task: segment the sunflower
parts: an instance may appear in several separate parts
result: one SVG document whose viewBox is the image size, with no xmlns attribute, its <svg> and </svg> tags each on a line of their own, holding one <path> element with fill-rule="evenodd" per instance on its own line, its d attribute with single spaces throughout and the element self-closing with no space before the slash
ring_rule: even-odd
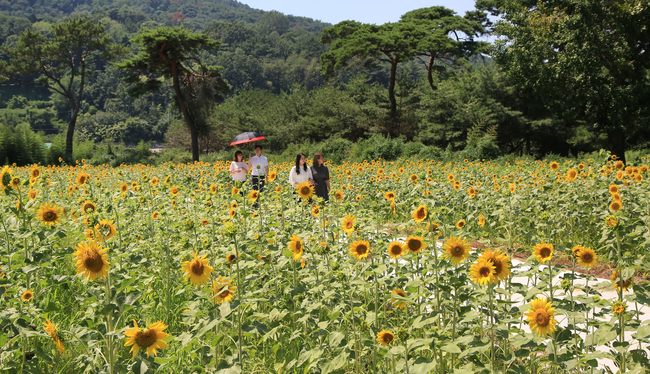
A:
<svg viewBox="0 0 650 374">
<path fill-rule="evenodd" d="M 230 207 L 234 209 L 236 209 L 238 207 L 238 203 L 236 201 L 232 201 L 234 202 L 231 202 Z"/>
<path fill-rule="evenodd" d="M 395 192 L 391 191 L 389 191 L 384 194 L 384 198 L 389 201 L 394 201 L 396 197 L 396 196 Z"/>
<path fill-rule="evenodd" d="M 368 257 L 370 250 L 370 246 L 368 241 L 360 240 L 358 240 L 350 244 L 349 252 L 358 260 L 360 260 Z"/>
<path fill-rule="evenodd" d="M 343 218 L 342 223 L 342 230 L 346 233 L 352 233 L 354 230 L 355 225 L 356 221 L 356 217 L 349 214 Z"/>
<path fill-rule="evenodd" d="M 259 195 L 259 191 L 255 190 L 251 190 L 248 194 L 248 197 L 250 201 L 256 201 L 258 199 Z"/>
<path fill-rule="evenodd" d="M 491 261 L 495 268 L 495 276 L 500 280 L 506 280 L 511 273 L 510 269 L 511 265 L 509 256 L 506 255 L 499 250 L 492 251 L 492 249 L 488 249 L 480 255 L 481 257 Z"/>
<path fill-rule="evenodd" d="M 617 211 L 621 209 L 622 205 L 620 201 L 612 201 L 612 202 L 609 207 L 609 209 L 613 211 Z"/>
<path fill-rule="evenodd" d="M 589 268 L 595 265 L 597 261 L 598 256 L 592 248 L 588 247 L 582 247 L 578 252 L 576 256 L 579 264 L 585 268 Z"/>
<path fill-rule="evenodd" d="M 37 196 L 38 195 L 38 191 L 33 189 L 30 189 L 28 193 L 30 200 L 34 200 Z"/>
<path fill-rule="evenodd" d="M 158 211 L 155 211 L 152 213 L 152 217 L 150 217 L 154 220 L 157 220 L 159 218 L 160 214 Z"/>
<path fill-rule="evenodd" d="M 486 223 L 484 215 L 481 213 L 478 218 L 478 224 L 479 226 L 484 227 Z"/>
<path fill-rule="evenodd" d="M 626 312 L 627 307 L 626 303 L 625 303 L 621 301 L 616 301 L 612 306 L 612 310 L 615 314 L 620 315 Z"/>
<path fill-rule="evenodd" d="M 618 201 L 616 202 L 622 203 L 622 199 L 619 193 L 615 193 L 611 194 L 611 196 L 613 201 Z"/>
<path fill-rule="evenodd" d="M 618 223 L 617 219 L 613 216 L 609 215 L 611 216 L 606 217 L 606 223 L 609 227 L 614 228 L 618 225 Z"/>
<path fill-rule="evenodd" d="M 176 196 L 178 195 L 180 191 L 178 187 L 179 186 L 173 185 L 174 186 L 170 187 L 170 194 L 175 197 Z"/>
<path fill-rule="evenodd" d="M 282 187 L 278 185 L 279 186 L 276 186 L 275 190 L 276 194 L 279 194 L 283 192 L 283 188 Z"/>
<path fill-rule="evenodd" d="M 90 176 L 88 174 L 84 173 L 79 173 L 76 178 L 76 181 L 77 185 L 82 186 L 84 186 L 88 180 Z"/>
<path fill-rule="evenodd" d="M 205 219 L 202 219 L 201 221 L 201 225 L 205 226 L 209 224 L 209 220 Z"/>
<path fill-rule="evenodd" d="M 120 187 L 120 192 L 124 194 L 124 193 L 128 192 L 128 184 L 124 183 L 122 183 Z"/>
<path fill-rule="evenodd" d="M 92 229 L 87 229 L 84 231 L 84 235 L 85 239 L 90 240 L 95 240 L 96 238 L 95 231 Z"/>
<path fill-rule="evenodd" d="M 554 161 L 550 163 L 550 169 L 553 171 L 555 171 L 559 169 L 559 164 L 556 162 Z"/>
<path fill-rule="evenodd" d="M 623 281 L 622 280 L 619 275 L 619 271 L 614 271 L 611 276 L 610 279 L 615 289 L 620 290 L 622 285 L 622 290 L 625 291 L 634 284 L 633 274 L 630 278 Z"/>
<path fill-rule="evenodd" d="M 62 340 L 57 332 L 55 327 L 53 323 L 47 318 L 46 317 L 46 322 L 43 323 L 45 327 L 44 328 L 44 332 L 45 330 L 49 334 L 53 341 L 57 349 L 60 354 L 64 354 L 65 350 L 65 348 Z"/>
<path fill-rule="evenodd" d="M 396 241 L 392 241 L 388 246 L 388 250 L 387 251 L 391 259 L 396 259 L 408 252 L 404 249 L 404 244 Z"/>
<path fill-rule="evenodd" d="M 91 214 L 95 212 L 96 210 L 96 206 L 92 201 L 88 200 L 87 200 L 82 204 L 81 209 L 84 214 Z"/>
<path fill-rule="evenodd" d="M 103 248 L 103 245 L 93 240 L 82 242 L 77 245 L 76 250 L 74 254 L 77 268 L 75 273 L 82 274 L 88 280 L 100 280 L 107 276 L 110 266 L 106 252 L 110 248 Z"/>
<path fill-rule="evenodd" d="M 133 346 L 130 351 L 134 353 L 133 358 L 139 353 L 140 348 L 146 348 L 148 358 L 152 352 L 157 357 L 157 349 L 163 349 L 168 347 L 168 344 L 163 340 L 171 335 L 163 332 L 168 326 L 159 321 L 150 325 L 147 330 L 140 330 L 136 321 L 133 319 L 134 329 L 127 329 L 124 333 L 128 339 L 123 346 Z"/>
<path fill-rule="evenodd" d="M 510 184 L 509 185 L 509 189 L 511 193 L 514 193 L 516 190 L 516 184 L 512 183 Z"/>
<path fill-rule="evenodd" d="M 34 179 L 38 178 L 41 174 L 40 169 L 37 167 L 39 166 L 33 166 L 30 170 L 29 176 L 30 174 L 30 179 Z"/>
<path fill-rule="evenodd" d="M 8 189 L 9 185 L 11 182 L 12 178 L 10 174 L 11 171 L 8 166 L 4 166 L 1 172 L 0 173 L 0 193 L 7 189 Z"/>
<path fill-rule="evenodd" d="M 539 297 L 530 303 L 531 308 L 525 314 L 531 331 L 536 332 L 538 336 L 546 336 L 550 333 L 557 331 L 555 325 L 557 322 L 553 316 L 556 312 L 551 302 L 547 302 L 546 298 Z"/>
<path fill-rule="evenodd" d="M 237 262 L 236 255 L 232 254 L 228 254 L 226 257 L 226 261 L 231 264 L 235 264 Z"/>
<path fill-rule="evenodd" d="M 96 231 L 102 236 L 104 240 L 108 240 L 117 234 L 117 230 L 116 230 L 114 222 L 111 220 L 104 219 L 100 219 L 99 223 L 95 226 L 95 231 Z"/>
<path fill-rule="evenodd" d="M 617 185 L 613 184 L 609 186 L 609 190 L 610 194 L 620 193 L 619 192 L 619 187 Z"/>
<path fill-rule="evenodd" d="M 275 181 L 275 180 L 277 177 L 277 171 L 275 170 L 271 170 L 267 176 L 267 180 L 269 183 Z"/>
<path fill-rule="evenodd" d="M 340 190 L 337 190 L 335 193 L 335 198 L 337 202 L 341 202 L 342 201 L 344 197 L 344 193 Z"/>
<path fill-rule="evenodd" d="M 34 296 L 33 292 L 31 290 L 27 290 L 22 294 L 21 299 L 24 302 L 30 301 Z"/>
<path fill-rule="evenodd" d="M 424 243 L 424 239 L 423 237 L 415 236 L 409 236 L 406 240 L 405 247 L 404 249 L 409 252 L 417 254 L 421 251 L 426 249 L 427 247 L 426 243 Z"/>
<path fill-rule="evenodd" d="M 407 306 L 407 302 L 391 298 L 390 301 L 393 305 L 395 308 L 400 309 L 404 308 Z M 396 288 L 392 290 L 391 294 L 397 295 L 401 297 L 406 298 L 407 297 L 407 293 L 403 290 Z"/>
<path fill-rule="evenodd" d="M 446 250 L 443 252 L 442 256 L 448 258 L 453 264 L 457 266 L 462 262 L 469 257 L 469 253 L 470 247 L 466 240 L 459 237 L 455 237 L 451 236 L 450 238 L 446 239 L 444 244 L 442 248 Z"/>
<path fill-rule="evenodd" d="M 473 282 L 480 285 L 484 285 L 494 283 L 498 281 L 496 274 L 496 269 L 493 263 L 488 259 L 483 257 L 479 257 L 479 259 L 470 266 L 469 272 Z"/>
<path fill-rule="evenodd" d="M 461 229 L 465 227 L 466 223 L 467 222 L 463 219 L 462 219 L 458 221 L 455 226 L 457 227 L 455 228 Z"/>
<path fill-rule="evenodd" d="M 150 181 L 150 183 L 152 187 L 156 187 L 160 182 L 159 178 L 155 177 L 153 177 Z"/>
<path fill-rule="evenodd" d="M 377 339 L 376 340 L 384 346 L 385 346 L 392 343 L 395 339 L 395 337 L 393 333 L 387 330 L 382 329 L 377 335 Z"/>
<path fill-rule="evenodd" d="M 314 205 L 311 210 L 311 212 L 312 216 L 316 217 L 320 215 L 321 213 L 321 212 L 320 208 L 316 205 Z"/>
<path fill-rule="evenodd" d="M 301 257 L 304 252 L 304 245 L 301 239 L 296 235 L 292 235 L 291 240 L 289 244 L 289 249 L 293 252 L 292 256 L 295 261 L 298 261 Z"/>
<path fill-rule="evenodd" d="M 197 286 L 207 283 L 211 272 L 215 269 L 208 265 L 209 261 L 205 256 L 198 258 L 198 252 L 194 252 L 194 259 L 191 261 L 184 261 L 180 269 L 185 272 L 185 280 L 189 279 L 191 283 Z"/>
<path fill-rule="evenodd" d="M 447 180 L 450 182 L 454 182 L 455 178 L 453 174 L 448 174 L 447 176 Z"/>
<path fill-rule="evenodd" d="M 306 182 L 299 183 L 296 187 L 296 191 L 299 196 L 304 200 L 306 200 L 312 197 L 314 193 L 314 188 L 309 181 L 304 181 Z"/>
<path fill-rule="evenodd" d="M 219 276 L 219 278 L 217 281 L 213 280 L 212 283 L 212 294 L 214 298 L 214 302 L 222 304 L 224 302 L 229 302 L 233 300 L 237 287 L 231 285 L 233 280 Z"/>
<path fill-rule="evenodd" d="M 417 222 L 421 222 L 425 220 L 427 217 L 427 210 L 425 206 L 424 205 L 420 205 L 419 207 L 414 210 L 412 214 L 413 220 Z"/>
<path fill-rule="evenodd" d="M 58 206 L 48 203 L 43 203 L 39 208 L 36 213 L 36 218 L 40 220 L 42 225 L 44 226 L 48 225 L 52 226 L 60 222 L 59 217 L 63 214 Z"/>
<path fill-rule="evenodd" d="M 547 262 L 548 261 L 552 258 L 553 254 L 554 248 L 552 244 L 545 243 L 541 243 L 534 246 L 533 250 L 534 256 L 541 263 Z"/>
<path fill-rule="evenodd" d="M 229 216 L 231 219 L 235 217 L 237 213 L 236 209 L 231 208 L 228 212 L 229 212 Z"/>
<path fill-rule="evenodd" d="M 584 247 L 581 245 L 575 245 L 572 249 L 572 250 L 573 255 L 576 259 L 578 256 L 579 251 L 586 247 Z"/>
</svg>

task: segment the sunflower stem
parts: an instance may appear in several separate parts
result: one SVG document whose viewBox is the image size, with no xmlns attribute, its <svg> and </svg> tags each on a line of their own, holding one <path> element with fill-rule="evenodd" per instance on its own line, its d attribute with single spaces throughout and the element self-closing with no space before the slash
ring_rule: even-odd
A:
<svg viewBox="0 0 650 374">
<path fill-rule="evenodd" d="M 493 373 L 495 368 L 495 348 L 494 339 L 495 337 L 493 331 L 494 324 L 493 307 L 493 291 L 492 287 L 488 286 L 489 303 L 488 308 L 489 306 L 490 320 L 490 333 L 491 349 L 490 353 L 491 357 L 490 362 L 491 360 L 491 366 Z"/>
</svg>

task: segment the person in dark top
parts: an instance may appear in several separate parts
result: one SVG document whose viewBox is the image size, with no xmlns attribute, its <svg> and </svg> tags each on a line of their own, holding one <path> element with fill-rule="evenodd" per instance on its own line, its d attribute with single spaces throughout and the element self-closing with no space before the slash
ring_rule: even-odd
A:
<svg viewBox="0 0 650 374">
<path fill-rule="evenodd" d="M 324 164 L 324 155 L 321 153 L 314 153 L 313 164 L 311 167 L 312 176 L 316 184 L 315 187 L 315 192 L 317 196 L 323 198 L 325 202 L 329 202 L 330 179 L 329 170 Z"/>
</svg>

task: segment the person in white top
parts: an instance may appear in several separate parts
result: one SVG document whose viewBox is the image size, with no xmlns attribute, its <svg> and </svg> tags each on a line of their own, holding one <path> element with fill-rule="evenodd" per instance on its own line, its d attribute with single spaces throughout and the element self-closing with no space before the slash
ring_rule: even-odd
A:
<svg viewBox="0 0 650 374">
<path fill-rule="evenodd" d="M 251 168 L 252 182 L 252 188 L 255 190 L 259 190 L 261 191 L 264 187 L 264 183 L 266 175 L 268 175 L 269 168 L 269 164 L 267 158 L 261 155 L 262 150 L 262 146 L 256 145 L 254 150 L 256 155 L 252 157 L 250 157 L 249 162 Z"/>
<path fill-rule="evenodd" d="M 316 185 L 312 175 L 311 169 L 306 165 L 306 156 L 300 152 L 296 157 L 296 161 L 289 174 L 289 182 L 295 189 L 299 183 L 309 181 L 312 185 Z"/>
<path fill-rule="evenodd" d="M 234 181 L 238 180 L 243 182 L 246 181 L 247 171 L 248 173 L 249 168 L 247 163 L 243 161 L 243 153 L 239 150 L 234 153 L 234 161 L 231 163 L 229 171 Z"/>
</svg>

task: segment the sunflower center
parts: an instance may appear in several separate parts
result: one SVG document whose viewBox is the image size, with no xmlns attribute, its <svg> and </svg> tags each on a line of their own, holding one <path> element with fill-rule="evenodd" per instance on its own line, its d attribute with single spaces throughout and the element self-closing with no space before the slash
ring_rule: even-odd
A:
<svg viewBox="0 0 650 374">
<path fill-rule="evenodd" d="M 225 289 L 226 290 L 219 291 L 221 292 L 219 296 L 223 299 L 227 298 L 230 294 L 229 290 Z"/>
<path fill-rule="evenodd" d="M 480 268 L 479 273 L 482 278 L 486 278 L 490 276 L 492 272 L 492 269 L 489 267 L 485 266 Z"/>
<path fill-rule="evenodd" d="M 451 246 L 450 252 L 451 252 L 453 256 L 458 256 L 462 255 L 464 251 L 462 246 L 453 246 L 452 248 Z"/>
<path fill-rule="evenodd" d="M 296 252 L 300 252 L 302 249 L 302 243 L 299 241 L 298 240 L 295 244 L 295 250 Z"/>
<path fill-rule="evenodd" d="M 84 267 L 92 272 L 97 273 L 101 271 L 104 265 L 104 263 L 101 254 L 94 250 L 90 250 L 85 253 L 83 257 L 83 261 Z"/>
<path fill-rule="evenodd" d="M 345 226 L 347 230 L 348 229 L 352 229 L 353 225 L 352 226 L 352 222 L 346 222 Z"/>
<path fill-rule="evenodd" d="M 401 247 L 396 245 L 396 246 L 391 247 L 391 253 L 394 255 L 399 255 L 401 252 Z"/>
<path fill-rule="evenodd" d="M 302 195 L 306 195 L 309 194 L 310 189 L 307 187 L 303 187 L 300 192 Z"/>
<path fill-rule="evenodd" d="M 583 253 L 581 257 L 582 257 L 582 261 L 586 263 L 590 263 L 591 262 L 593 258 L 591 254 L 589 253 Z"/>
<path fill-rule="evenodd" d="M 391 334 L 384 334 L 382 338 L 383 341 L 387 344 L 389 344 L 393 342 L 394 338 Z"/>
<path fill-rule="evenodd" d="M 157 340 L 157 335 L 155 331 L 153 330 L 148 329 L 143 331 L 138 331 L 135 336 L 135 341 L 137 345 L 141 347 L 146 348 L 154 344 Z"/>
<path fill-rule="evenodd" d="M 359 254 L 363 254 L 367 253 L 368 249 L 366 245 L 364 244 L 358 244 L 356 248 L 356 252 Z"/>
<path fill-rule="evenodd" d="M 418 219 L 423 219 L 425 218 L 424 211 L 422 210 L 418 210 L 416 214 Z"/>
<path fill-rule="evenodd" d="M 411 240 L 408 242 L 408 246 L 411 251 L 415 251 L 419 250 L 421 246 L 421 242 L 418 240 Z"/>
<path fill-rule="evenodd" d="M 547 326 L 550 322 L 550 318 L 546 310 L 544 309 L 538 309 L 536 312 L 535 319 L 538 326 L 543 327 Z"/>
<path fill-rule="evenodd" d="M 550 248 L 546 247 L 544 247 L 540 249 L 540 253 L 539 251 L 541 257 L 544 258 L 550 257 L 551 253 Z"/>
<path fill-rule="evenodd" d="M 502 264 L 500 260 L 492 259 L 490 259 L 492 262 L 495 268 L 495 274 L 500 274 L 502 269 Z"/>
<path fill-rule="evenodd" d="M 199 261 L 193 261 L 190 267 L 191 272 L 196 275 L 203 275 L 204 269 L 204 265 Z"/>
<path fill-rule="evenodd" d="M 56 220 L 56 213 L 52 211 L 47 211 L 44 215 L 45 222 L 46 221 L 52 221 Z"/>
</svg>

